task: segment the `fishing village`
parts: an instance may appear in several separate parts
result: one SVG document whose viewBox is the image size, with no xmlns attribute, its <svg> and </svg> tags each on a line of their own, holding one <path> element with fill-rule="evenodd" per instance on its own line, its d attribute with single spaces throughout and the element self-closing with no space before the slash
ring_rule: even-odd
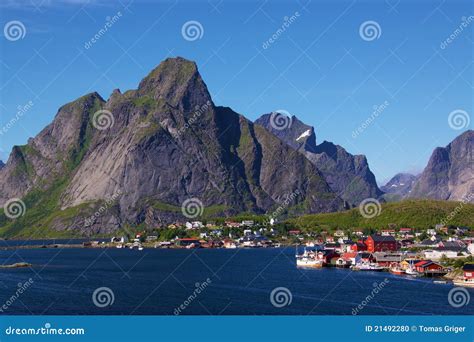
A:
<svg viewBox="0 0 474 342">
<path fill-rule="evenodd" d="M 410 228 L 384 229 L 370 233 L 358 229 L 346 230 L 323 231 L 316 233 L 306 232 L 286 226 L 276 225 L 264 225 L 252 220 L 232 221 L 228 220 L 219 224 L 196 221 L 183 223 L 176 223 L 155 230 L 124 234 L 123 236 L 82 241 L 78 242 L 73 240 L 35 244 L 12 245 L 2 249 L 27 248 L 115 248 L 142 251 L 149 248 L 176 249 L 221 248 L 230 249 L 247 248 L 295 248 L 295 266 L 299 268 L 316 269 L 332 267 L 365 272 L 389 272 L 395 275 L 413 277 L 434 277 L 433 282 L 438 283 L 452 282 L 456 285 L 474 287 L 474 237 L 468 227 L 438 226 L 421 231 Z"/>
</svg>

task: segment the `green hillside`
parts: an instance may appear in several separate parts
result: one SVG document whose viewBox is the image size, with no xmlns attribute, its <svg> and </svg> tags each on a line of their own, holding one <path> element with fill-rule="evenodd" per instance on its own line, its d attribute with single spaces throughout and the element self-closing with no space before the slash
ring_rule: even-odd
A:
<svg viewBox="0 0 474 342">
<path fill-rule="evenodd" d="M 400 202 L 395 202 L 382 204 L 382 208 L 380 214 L 372 218 L 364 218 L 360 213 L 358 207 L 344 212 L 321 214 L 307 215 L 288 220 L 289 223 L 299 228 L 310 229 L 331 229 L 339 228 L 343 229 L 356 228 L 372 228 L 376 229 L 387 228 L 388 226 L 403 227 L 408 227 L 420 229 L 425 229 L 436 225 L 444 221 L 448 225 L 463 226 L 474 227 L 474 205 L 460 202 L 425 200 L 408 200 Z"/>
</svg>

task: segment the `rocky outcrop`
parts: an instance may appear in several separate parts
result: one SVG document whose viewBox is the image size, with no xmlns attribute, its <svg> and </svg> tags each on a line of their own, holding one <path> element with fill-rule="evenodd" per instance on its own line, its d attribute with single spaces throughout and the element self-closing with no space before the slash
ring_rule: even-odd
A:
<svg viewBox="0 0 474 342">
<path fill-rule="evenodd" d="M 205 214 L 222 215 L 244 212 L 263 213 L 275 210 L 283 201 L 289 214 L 335 211 L 342 208 L 343 202 L 331 189 L 313 164 L 269 132 L 228 108 L 215 106 L 195 64 L 182 58 L 170 58 L 163 62 L 140 82 L 138 89 L 122 93 L 116 89 L 106 102 L 96 93 L 89 94 L 60 108 L 53 122 L 24 146 L 14 148 L 6 165 L 0 172 L 0 198 L 3 202 L 13 197 L 23 198 L 30 206 L 41 199 L 36 190 L 56 196 L 48 199 L 50 212 L 34 222 L 40 227 L 45 226 L 49 229 L 79 231 L 84 235 L 107 233 L 124 227 L 144 224 L 151 227 L 189 218 L 183 216 L 181 207 L 188 199 L 195 198 L 203 204 Z M 18 222 L 32 222 L 28 211 Z M 285 202 L 289 195 L 296 191 L 298 195 Z"/>
<path fill-rule="evenodd" d="M 319 170 L 332 189 L 334 191 L 351 206 L 357 205 L 366 198 L 378 198 L 384 193 L 378 188 L 374 174 L 370 170 L 366 157 L 362 155 L 351 155 L 342 147 L 326 141 L 318 145 L 316 143 L 316 136 L 313 127 L 305 124 L 294 116 L 283 126 L 279 126 L 275 114 L 265 114 L 254 122 L 262 126 L 289 145 L 305 155 Z"/>
<path fill-rule="evenodd" d="M 450 144 L 445 147 L 439 147 L 434 150 L 426 167 L 414 185 L 412 190 L 408 197 L 415 198 L 427 198 L 447 200 L 456 200 L 461 201 L 474 202 L 474 161 L 473 157 L 474 135 L 474 130 L 468 130 L 453 140 Z"/>
</svg>

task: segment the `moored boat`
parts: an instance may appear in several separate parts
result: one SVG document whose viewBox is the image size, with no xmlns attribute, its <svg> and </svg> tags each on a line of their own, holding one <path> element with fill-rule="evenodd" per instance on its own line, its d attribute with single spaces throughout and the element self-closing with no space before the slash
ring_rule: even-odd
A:
<svg viewBox="0 0 474 342">
<path fill-rule="evenodd" d="M 398 275 L 401 275 L 407 273 L 403 269 L 397 266 L 396 267 L 392 267 L 389 269 L 390 273 Z"/>
<path fill-rule="evenodd" d="M 357 264 L 351 267 L 353 270 L 362 271 L 372 271 L 379 272 L 384 270 L 384 268 L 380 266 L 375 263 L 360 263 L 362 264 Z"/>
<path fill-rule="evenodd" d="M 318 260 L 314 258 L 304 257 L 300 257 L 302 258 L 297 258 L 296 263 L 297 266 L 300 267 L 319 268 L 323 267 L 323 263 L 322 260 Z"/>
<path fill-rule="evenodd" d="M 297 267 L 319 268 L 323 267 L 323 260 L 319 260 L 317 257 L 316 253 L 314 251 L 308 250 L 305 247 L 304 253 L 300 255 L 296 254 L 296 263 Z"/>
<path fill-rule="evenodd" d="M 407 269 L 406 269 L 405 273 L 408 275 L 415 276 L 421 276 L 421 274 L 413 268 L 411 267 Z"/>
</svg>

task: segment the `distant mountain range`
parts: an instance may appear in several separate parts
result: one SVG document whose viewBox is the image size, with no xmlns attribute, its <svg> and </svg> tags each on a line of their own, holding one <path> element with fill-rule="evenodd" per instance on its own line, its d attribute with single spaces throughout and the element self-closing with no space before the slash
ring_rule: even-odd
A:
<svg viewBox="0 0 474 342">
<path fill-rule="evenodd" d="M 434 150 L 428 164 L 420 175 L 416 176 L 410 174 L 404 173 L 397 174 L 385 185 L 380 189 L 385 192 L 384 198 L 388 201 L 393 201 L 405 199 L 426 199 L 449 200 L 469 202 L 474 203 L 474 161 L 473 157 L 474 135 L 474 131 L 468 130 L 456 138 L 449 144 L 445 147 L 439 147 Z"/>
<path fill-rule="evenodd" d="M 196 218 L 246 213 L 265 214 L 276 213 L 282 217 L 313 213 L 340 211 L 354 206 L 367 197 L 379 198 L 383 195 L 363 155 L 352 155 L 340 146 L 327 141 L 317 144 L 314 129 L 294 117 L 276 117 L 279 113 L 265 114 L 254 123 L 229 108 L 215 106 L 195 63 L 179 57 L 165 60 L 141 81 L 137 89 L 124 92 L 115 89 L 107 101 L 94 92 L 60 107 L 53 121 L 24 146 L 14 146 L 6 165 L 0 165 L 0 201 L 1 205 L 19 197 L 26 207 L 18 218 L 10 219 L 5 211 L 0 217 L 0 234 L 7 236 L 44 236 L 49 234 L 88 235 L 109 234 L 123 227 L 150 227 Z M 433 197 L 458 200 L 464 191 L 472 191 L 472 131 L 468 131 L 444 149 L 437 149 L 428 166 L 412 189 L 400 196 Z M 276 119 L 291 123 L 282 129 L 271 124 Z"/>
</svg>

